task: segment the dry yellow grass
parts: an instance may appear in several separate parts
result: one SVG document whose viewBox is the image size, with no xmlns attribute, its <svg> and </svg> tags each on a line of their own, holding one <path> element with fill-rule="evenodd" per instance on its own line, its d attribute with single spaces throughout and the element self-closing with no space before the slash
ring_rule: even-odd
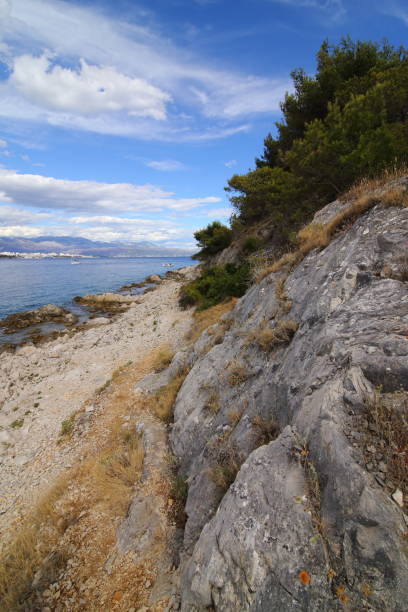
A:
<svg viewBox="0 0 408 612">
<path fill-rule="evenodd" d="M 257 446 L 267 444 L 278 436 L 279 432 L 279 428 L 274 419 L 266 419 L 258 415 L 252 419 L 252 425 L 256 430 L 258 435 Z"/>
<path fill-rule="evenodd" d="M 216 414 L 219 412 L 220 406 L 219 398 L 218 394 L 214 390 L 209 396 L 204 406 L 204 408 L 210 411 L 211 413 Z"/>
<path fill-rule="evenodd" d="M 3 606 L 2 610 L 20 610 L 20 597 L 31 584 L 35 573 L 39 567 L 42 559 L 46 558 L 58 543 L 59 538 L 58 521 L 60 517 L 55 508 L 57 501 L 65 491 L 71 475 L 63 475 L 58 481 L 47 493 L 40 498 L 31 513 L 22 524 L 14 528 L 9 542 L 2 551 L 3 560 L 0 565 L 0 600 Z M 59 550 L 58 560 L 62 559 L 65 551 Z M 46 536 L 42 531 L 46 528 Z"/>
<path fill-rule="evenodd" d="M 203 331 L 212 325 L 218 323 L 220 317 L 228 312 L 230 312 L 237 302 L 237 298 L 233 298 L 231 299 L 199 312 L 195 312 L 192 326 L 186 336 L 187 342 L 193 343 L 200 337 Z M 226 323 L 225 330 L 228 324 Z"/>
<path fill-rule="evenodd" d="M 176 376 L 165 386 L 161 388 L 151 396 L 146 399 L 147 404 L 159 419 L 167 423 L 171 421 L 172 413 L 172 409 L 178 392 L 188 372 L 189 371 L 185 371 Z"/>
<path fill-rule="evenodd" d="M 395 188 L 386 192 L 382 197 L 382 204 L 387 207 L 393 207 L 393 206 L 397 207 L 408 208 L 408 192 L 400 188 Z"/>
<path fill-rule="evenodd" d="M 286 276 L 276 279 L 275 284 L 275 294 L 277 299 L 280 300 L 286 300 L 287 298 L 286 294 L 285 293 L 285 283 L 287 276 Z"/>
<path fill-rule="evenodd" d="M 344 195 L 349 199 L 355 198 L 353 201 L 325 224 L 311 222 L 297 233 L 298 248 L 296 251 L 287 253 L 271 264 L 259 269 L 255 281 L 259 282 L 270 274 L 285 269 L 290 272 L 311 251 L 317 248 L 321 249 L 327 247 L 336 232 L 351 226 L 357 218 L 378 204 L 388 207 L 408 207 L 408 193 L 404 187 L 392 188 L 383 193 L 366 193 L 385 186 L 387 181 L 380 178 L 362 182 Z M 400 176 L 408 173 L 406 167 L 404 172 L 401 172 Z"/>
<path fill-rule="evenodd" d="M 234 427 L 240 420 L 242 414 L 243 413 L 237 410 L 232 410 L 228 412 L 228 420 L 230 424 L 230 425 Z"/>
<path fill-rule="evenodd" d="M 297 265 L 301 261 L 302 257 L 301 253 L 298 251 L 292 251 L 285 254 L 280 258 L 264 267 L 259 267 L 255 279 L 257 283 L 261 282 L 264 278 L 270 274 L 281 270 L 287 268 L 290 270 Z"/>
<path fill-rule="evenodd" d="M 155 372 L 161 372 L 169 366 L 174 355 L 173 351 L 171 351 L 170 346 L 166 344 L 158 350 L 155 358 L 153 367 L 154 367 Z"/>
<path fill-rule="evenodd" d="M 270 351 L 278 345 L 288 343 L 296 332 L 298 328 L 298 323 L 292 320 L 283 319 L 277 322 L 274 328 L 270 328 L 263 325 L 259 328 L 247 336 L 247 344 L 256 343 L 262 351 Z"/>
<path fill-rule="evenodd" d="M 135 431 L 124 432 L 121 426 L 115 433 L 111 444 L 98 458 L 92 467 L 93 481 L 96 496 L 100 502 L 107 504 L 113 509 L 123 515 L 127 512 L 129 501 L 129 492 L 138 481 L 143 464 L 144 454 L 143 443 Z"/>
<path fill-rule="evenodd" d="M 338 199 L 345 200 L 356 199 L 363 195 L 378 189 L 384 188 L 388 184 L 391 182 L 408 175 L 408 165 L 401 165 L 386 169 L 376 177 L 372 178 L 364 178 L 358 181 Z"/>
<path fill-rule="evenodd" d="M 8 539 L 2 549 L 2 562 L 0 566 L 0 609 L 17 611 L 22 609 L 21 600 L 30 601 L 35 591 L 32 586 L 33 579 L 39 575 L 42 588 L 55 581 L 65 566 L 67 547 L 75 549 L 75 554 L 80 560 L 77 577 L 80 584 L 102 571 L 105 581 L 119 584 L 126 579 L 128 568 L 139 590 L 141 581 L 140 574 L 145 581 L 149 570 L 134 566 L 125 566 L 107 579 L 102 565 L 115 540 L 115 521 L 125 516 L 136 484 L 139 480 L 143 459 L 143 445 L 137 434 L 124 426 L 123 416 L 131 414 L 136 409 L 133 388 L 135 381 L 152 370 L 155 354 L 147 356 L 142 365 L 118 373 L 107 394 L 96 396 L 96 401 L 104 401 L 104 411 L 95 425 L 99 433 L 92 431 L 83 451 L 85 459 L 58 477 L 54 485 L 38 499 L 33 501 L 31 512 L 11 529 Z M 82 514 L 96 517 L 98 528 L 90 521 L 90 527 L 84 535 L 81 525 L 85 519 L 78 520 Z M 97 611 L 99 603 L 88 609 Z M 94 594 L 98 599 L 101 589 Z M 80 609 L 72 605 L 71 610 Z"/>
<path fill-rule="evenodd" d="M 246 381 L 250 377 L 250 373 L 248 369 L 245 365 L 240 364 L 236 362 L 232 362 L 227 369 L 228 373 L 227 378 L 228 382 L 231 386 L 235 386 L 241 384 Z"/>
</svg>

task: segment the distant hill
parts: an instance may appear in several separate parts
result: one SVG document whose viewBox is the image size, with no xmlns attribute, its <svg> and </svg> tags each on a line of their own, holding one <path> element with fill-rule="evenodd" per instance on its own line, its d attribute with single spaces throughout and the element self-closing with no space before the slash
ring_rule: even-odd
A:
<svg viewBox="0 0 408 612">
<path fill-rule="evenodd" d="M 147 241 L 141 242 L 104 242 L 94 241 L 80 237 L 60 236 L 41 236 L 33 238 L 5 237 L 0 237 L 0 252 L 7 251 L 26 253 L 31 252 L 40 252 L 44 253 L 59 252 L 67 252 L 80 255 L 88 255 L 110 257 L 146 257 L 153 256 L 162 257 L 173 256 L 189 256 L 192 252 L 182 249 L 161 247 Z"/>
</svg>

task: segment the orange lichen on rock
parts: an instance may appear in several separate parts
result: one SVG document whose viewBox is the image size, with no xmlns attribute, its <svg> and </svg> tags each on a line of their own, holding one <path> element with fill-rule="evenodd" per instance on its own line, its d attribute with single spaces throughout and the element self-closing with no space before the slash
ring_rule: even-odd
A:
<svg viewBox="0 0 408 612">
<path fill-rule="evenodd" d="M 310 584 L 311 579 L 309 574 L 308 572 L 303 570 L 299 572 L 298 577 L 299 581 L 304 585 L 306 585 Z"/>
</svg>

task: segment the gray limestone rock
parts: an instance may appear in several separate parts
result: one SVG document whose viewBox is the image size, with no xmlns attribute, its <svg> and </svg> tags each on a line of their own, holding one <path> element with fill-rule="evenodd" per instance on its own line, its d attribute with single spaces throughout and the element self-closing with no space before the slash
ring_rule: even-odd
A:
<svg viewBox="0 0 408 612">
<path fill-rule="evenodd" d="M 407 546 L 402 534 L 407 531 L 406 517 L 381 484 L 381 479 L 366 471 L 358 436 L 350 436 L 349 413 L 360 413 L 377 386 L 385 392 L 408 391 L 408 285 L 394 278 L 381 277 L 378 271 L 405 252 L 408 244 L 408 209 L 375 207 L 357 220 L 350 230 L 338 234 L 326 249 L 312 251 L 285 280 L 284 290 L 293 307 L 284 315 L 273 285 L 281 273 L 271 274 L 239 300 L 231 314 L 233 321 L 222 342 L 211 347 L 206 333 L 183 356 L 183 363 L 193 365 L 178 394 L 170 437 L 172 448 L 189 483 L 182 569 L 181 610 L 186 611 L 223 610 L 280 611 L 299 610 L 312 612 L 344 609 L 344 601 L 354 610 L 408 611 Z M 297 321 L 299 327 L 291 341 L 264 352 L 256 342 L 256 331 L 263 326 L 272 328 L 282 319 Z M 228 468 L 231 455 L 234 459 L 233 484 L 223 489 L 214 474 Z M 319 213 L 318 221 L 326 220 L 343 206 L 338 202 Z M 261 433 L 271 421 L 277 426 L 277 439 L 270 441 Z M 302 575 L 310 578 L 309 584 L 302 584 Z"/>
</svg>

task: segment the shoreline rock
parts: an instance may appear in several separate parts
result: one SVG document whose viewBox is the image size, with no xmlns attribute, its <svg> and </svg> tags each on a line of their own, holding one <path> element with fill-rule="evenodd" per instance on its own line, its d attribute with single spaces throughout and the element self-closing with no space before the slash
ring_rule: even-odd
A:
<svg viewBox="0 0 408 612">
<path fill-rule="evenodd" d="M 0 321 L 0 328 L 3 328 L 5 334 L 10 334 L 15 333 L 26 328 L 45 323 L 61 323 L 67 326 L 72 326 L 78 321 L 78 317 L 65 308 L 51 304 L 48 304 L 32 311 L 25 311 L 9 315 Z"/>
</svg>

